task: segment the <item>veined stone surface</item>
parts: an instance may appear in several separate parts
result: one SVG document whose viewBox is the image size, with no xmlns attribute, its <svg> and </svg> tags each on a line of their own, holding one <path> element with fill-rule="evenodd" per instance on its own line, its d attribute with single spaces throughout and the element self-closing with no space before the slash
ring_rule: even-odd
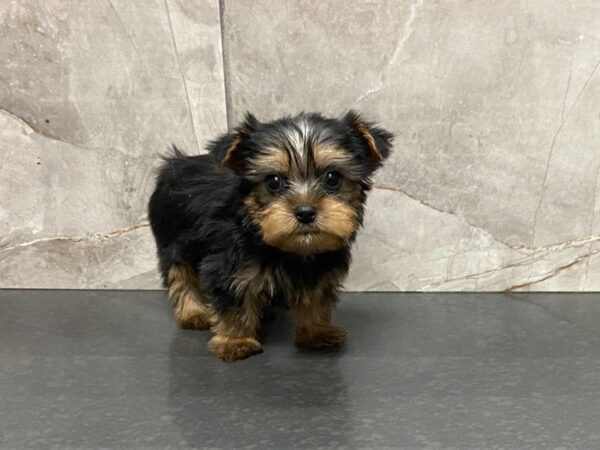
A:
<svg viewBox="0 0 600 450">
<path fill-rule="evenodd" d="M 237 0 L 188 2 L 173 0 L 84 2 L 27 0 L 0 3 L 0 145 L 3 151 L 0 186 L 0 287 L 97 288 L 158 288 L 153 241 L 147 224 L 146 206 L 160 154 L 173 142 L 192 153 L 201 152 L 207 141 L 227 129 L 227 115 L 234 124 L 248 109 L 264 120 L 304 110 L 340 114 L 353 107 L 396 133 L 395 151 L 371 192 L 365 227 L 355 247 L 354 262 L 346 287 L 352 290 L 600 290 L 600 185 L 600 3 L 594 0 L 509 2 L 446 2 L 422 0 L 297 1 Z"/>
<path fill-rule="evenodd" d="M 146 203 L 153 187 L 155 170 L 168 146 L 174 142 L 191 153 L 199 153 L 208 139 L 227 130 L 218 0 L 202 0 L 194 3 L 172 0 L 137 1 L 113 0 L 95 2 L 41 1 L 8 1 L 0 3 L 0 140 L 3 151 L 3 166 L 0 175 L 0 287 L 133 288 L 158 288 L 153 241 L 147 226 Z"/>
<path fill-rule="evenodd" d="M 300 110 L 320 110 L 330 114 L 342 114 L 346 108 L 356 108 L 396 133 L 395 153 L 378 177 L 372 197 L 365 230 L 358 243 L 353 269 L 347 285 L 350 289 L 385 290 L 598 290 L 600 223 L 597 192 L 600 161 L 600 3 L 593 0 L 566 2 L 447 2 L 420 0 L 360 1 L 349 4 L 341 0 L 325 1 L 226 1 L 224 27 L 233 119 L 239 119 L 247 109 L 266 119 Z"/>
</svg>

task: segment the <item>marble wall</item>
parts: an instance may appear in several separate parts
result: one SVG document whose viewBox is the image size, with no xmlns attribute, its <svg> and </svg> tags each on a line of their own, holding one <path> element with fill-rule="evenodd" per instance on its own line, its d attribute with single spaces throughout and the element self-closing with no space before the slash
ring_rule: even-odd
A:
<svg viewBox="0 0 600 450">
<path fill-rule="evenodd" d="M 353 107 L 397 133 L 395 154 L 376 180 L 365 228 L 355 249 L 355 262 L 346 287 L 353 290 L 600 290 L 600 198 L 597 194 L 600 161 L 600 1 L 584 0 L 565 2 L 539 0 L 492 2 L 413 0 L 288 0 L 275 2 L 266 0 L 110 0 L 94 2 L 71 0 L 7 0 L 0 3 L 0 146 L 3 152 L 0 185 L 0 287 L 157 288 L 153 245 L 144 212 L 159 154 L 173 141 L 193 153 L 201 152 L 206 140 L 225 130 L 249 109 L 263 120 L 302 110 L 318 110 L 335 115 Z"/>
</svg>

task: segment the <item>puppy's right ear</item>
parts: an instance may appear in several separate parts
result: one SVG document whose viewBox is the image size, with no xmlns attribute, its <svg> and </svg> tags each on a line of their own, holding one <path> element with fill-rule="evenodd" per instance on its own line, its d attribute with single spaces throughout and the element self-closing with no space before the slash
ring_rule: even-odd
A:
<svg viewBox="0 0 600 450">
<path fill-rule="evenodd" d="M 209 144 L 209 151 L 214 155 L 217 162 L 221 167 L 227 167 L 237 172 L 241 171 L 244 159 L 243 155 L 244 143 L 247 139 L 258 127 L 260 123 L 252 113 L 246 113 L 244 120 L 232 131 Z"/>
</svg>

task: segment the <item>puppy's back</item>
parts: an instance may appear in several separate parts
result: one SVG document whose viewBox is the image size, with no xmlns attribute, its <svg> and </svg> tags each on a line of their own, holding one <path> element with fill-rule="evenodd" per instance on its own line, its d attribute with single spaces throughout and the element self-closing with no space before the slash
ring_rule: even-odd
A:
<svg viewBox="0 0 600 450">
<path fill-rule="evenodd" d="M 157 243 L 161 269 L 165 269 L 175 262 L 184 262 L 195 266 L 203 255 L 214 251 L 213 246 L 220 242 L 231 239 L 231 235 L 235 233 L 237 213 L 242 202 L 242 181 L 233 171 L 219 167 L 215 162 L 213 155 L 187 156 L 175 148 L 172 154 L 166 157 L 157 178 L 156 188 L 150 199 L 148 214 L 151 227 Z"/>
</svg>

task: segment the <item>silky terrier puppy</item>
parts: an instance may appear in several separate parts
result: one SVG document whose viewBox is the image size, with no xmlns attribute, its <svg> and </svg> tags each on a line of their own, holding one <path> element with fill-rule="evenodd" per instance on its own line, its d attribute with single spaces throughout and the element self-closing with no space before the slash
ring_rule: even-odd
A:
<svg viewBox="0 0 600 450">
<path fill-rule="evenodd" d="M 225 361 L 235 361 L 262 351 L 257 335 L 265 309 L 274 304 L 283 304 L 294 314 L 296 326 L 295 342 L 297 346 L 316 349 L 341 346 L 345 341 L 347 332 L 331 323 L 332 309 L 338 300 L 338 292 L 349 268 L 351 246 L 362 222 L 366 196 L 371 186 L 371 177 L 389 155 L 393 138 L 392 134 L 364 120 L 353 111 L 338 119 L 304 113 L 263 124 L 249 113 L 237 128 L 209 144 L 207 155 L 187 156 L 175 148 L 160 170 L 155 190 L 149 202 L 149 219 L 157 245 L 160 270 L 178 321 L 183 328 L 211 329 L 214 334 L 208 345 L 209 350 Z"/>
</svg>

